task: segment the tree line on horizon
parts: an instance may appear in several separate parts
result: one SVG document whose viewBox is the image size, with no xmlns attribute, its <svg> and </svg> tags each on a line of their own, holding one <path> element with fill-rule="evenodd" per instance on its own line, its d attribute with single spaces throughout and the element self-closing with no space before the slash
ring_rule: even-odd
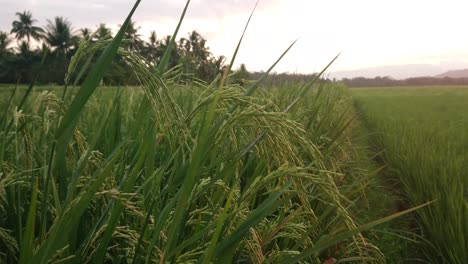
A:
<svg viewBox="0 0 468 264">
<path fill-rule="evenodd" d="M 394 79 L 388 76 L 383 77 L 379 76 L 373 78 L 358 77 L 354 78 L 345 78 L 340 81 L 348 87 L 380 87 L 403 86 L 419 86 L 442 85 L 468 85 L 468 78 L 456 78 L 446 77 L 442 78 L 430 77 L 413 77 L 405 79 Z"/>
<path fill-rule="evenodd" d="M 28 83 L 32 81 L 34 75 L 39 72 L 37 82 L 43 84 L 63 84 L 65 75 L 71 58 L 76 51 L 81 41 L 86 40 L 93 42 L 113 37 L 111 29 L 103 23 L 99 24 L 95 30 L 84 28 L 75 31 L 70 21 L 63 17 L 56 17 L 51 20 L 47 20 L 45 27 L 39 27 L 31 12 L 25 11 L 16 13 L 17 19 L 12 22 L 12 28 L 10 32 L 0 32 L 0 83 Z M 207 40 L 194 30 L 185 37 L 180 38 L 176 43 L 169 60 L 169 67 L 180 66 L 185 75 L 202 80 L 211 80 L 226 67 L 226 56 L 214 56 L 207 45 Z M 151 31 L 146 40 L 139 32 L 140 28 L 132 20 L 125 32 L 126 41 L 122 44 L 126 49 L 140 54 L 150 63 L 154 65 L 158 64 L 171 39 L 170 34 L 159 40 L 155 31 Z M 103 83 L 109 85 L 130 85 L 138 83 L 133 73 L 124 62 L 117 57 L 110 69 L 103 79 Z M 238 71 L 239 78 L 248 78 L 248 72 L 245 65 L 241 65 Z M 31 40 L 35 41 L 36 45 L 32 45 Z"/>
<path fill-rule="evenodd" d="M 95 42 L 113 37 L 113 31 L 104 23 L 99 24 L 94 30 L 87 28 L 74 29 L 70 21 L 63 17 L 58 16 L 51 20 L 47 20 L 47 24 L 43 27 L 38 26 L 30 11 L 16 12 L 17 19 L 12 22 L 11 32 L 0 31 L 0 83 L 30 83 L 37 72 L 38 74 L 37 83 L 42 84 L 63 84 L 66 71 L 72 57 L 75 53 L 81 41 L 85 40 Z M 180 66 L 186 78 L 194 78 L 206 81 L 211 81 L 220 73 L 226 65 L 226 56 L 214 56 L 207 45 L 207 40 L 194 30 L 177 41 L 170 56 L 169 63 L 170 68 Z M 155 30 L 151 31 L 146 40 L 139 32 L 140 28 L 132 20 L 125 33 L 123 47 L 128 50 L 139 53 L 150 63 L 154 65 L 158 64 L 171 39 L 170 34 L 159 40 Z M 359 77 L 353 78 L 344 78 L 340 82 L 349 87 L 419 86 L 428 85 L 468 85 L 468 78 L 453 78 L 417 77 L 400 80 L 387 77 L 378 77 L 372 78 Z M 110 85 L 133 85 L 138 83 L 132 71 L 118 56 L 103 79 L 103 84 Z M 265 84 L 276 86 L 296 82 L 307 82 L 315 78 L 316 74 L 271 73 L 265 80 Z M 232 81 L 242 84 L 251 79 L 258 79 L 264 72 L 249 72 L 244 64 L 241 64 L 233 76 Z"/>
</svg>

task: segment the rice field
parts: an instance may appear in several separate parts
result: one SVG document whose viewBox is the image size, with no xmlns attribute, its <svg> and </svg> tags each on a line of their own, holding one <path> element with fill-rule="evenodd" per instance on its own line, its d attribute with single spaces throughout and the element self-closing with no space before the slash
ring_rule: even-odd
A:
<svg viewBox="0 0 468 264">
<path fill-rule="evenodd" d="M 347 128 L 352 117 L 352 102 L 342 87 L 315 87 L 293 108 L 290 103 L 299 97 L 306 85 L 290 85 L 287 94 L 284 88 L 259 89 L 254 96 L 245 95 L 246 90 L 240 86 L 190 85 L 168 84 L 165 94 L 139 87 L 101 87 L 89 98 L 66 145 L 61 149 L 60 127 L 81 91 L 71 87 L 69 92 L 77 94 L 60 100 L 61 87 L 36 87 L 21 105 L 28 87 L 2 88 L 2 107 L 5 111 L 2 122 L 0 225 L 2 229 L 0 240 L 2 262 L 47 263 L 51 262 L 96 263 L 209 262 L 301 262 L 321 263 L 329 259 L 360 259 L 376 263 L 382 262 L 383 254 L 359 233 L 375 224 L 360 227 L 352 216 L 354 209 L 352 200 L 360 199 L 361 193 L 352 190 L 362 189 L 366 182 L 364 175 L 349 170 L 349 138 Z M 142 101 L 147 103 L 147 111 L 141 111 Z"/>
<path fill-rule="evenodd" d="M 357 223 L 355 202 L 361 200 L 368 178 L 364 173 L 349 168 L 350 143 L 349 128 L 354 116 L 352 101 L 343 88 L 322 82 L 317 78 L 307 83 L 290 84 L 286 87 L 262 87 L 262 81 L 289 49 L 285 51 L 262 77 L 242 86 L 230 82 L 229 68 L 209 83 L 197 80 L 183 82 L 178 68 L 167 69 L 171 44 L 156 67 L 139 55 L 119 47 L 138 1 L 115 38 L 101 40 L 93 44 L 85 39 L 71 60 L 63 87 L 2 87 L 0 133 L 0 260 L 4 263 L 226 263 L 236 262 L 275 263 L 357 261 L 382 263 L 383 253 L 367 239 L 362 232 L 418 208 L 414 208 L 363 224 Z M 116 54 L 132 69 L 140 83 L 139 87 L 99 87 L 100 81 Z"/>
<path fill-rule="evenodd" d="M 468 258 L 468 209 L 467 205 L 468 173 L 468 87 L 399 87 L 395 88 L 366 88 L 352 89 L 352 93 L 362 117 L 363 123 L 367 128 L 375 151 L 380 153 L 379 157 L 385 166 L 385 175 L 392 180 L 397 180 L 398 184 L 394 186 L 404 199 L 409 207 L 430 201 L 435 201 L 429 206 L 417 211 L 412 231 L 421 236 L 418 254 L 431 263 L 465 263 Z"/>
<path fill-rule="evenodd" d="M 373 89 L 355 89 L 351 94 L 346 87 L 320 79 L 320 75 L 309 82 L 269 86 L 263 82 L 294 44 L 287 48 L 257 80 L 233 82 L 231 69 L 242 41 L 242 35 L 226 70 L 208 82 L 185 77 L 179 67 L 168 68 L 170 55 L 189 1 L 160 61 L 155 66 L 138 54 L 121 47 L 125 30 L 140 1 L 137 2 L 115 37 L 95 41 L 83 40 L 71 60 L 62 86 L 10 85 L 0 86 L 0 263 L 346 263 L 380 263 L 401 261 L 389 257 L 373 235 L 384 224 L 416 214 L 414 233 L 419 237 L 418 254 L 433 263 L 462 263 L 466 258 L 466 199 L 467 93 L 465 88 Z M 403 208 L 382 212 L 382 208 L 373 208 L 374 179 L 381 171 L 369 164 L 376 152 L 385 166 L 385 173 L 397 180 L 407 202 Z M 116 56 L 130 68 L 139 85 L 134 87 L 102 87 L 100 82 Z M 371 153 L 363 152 L 356 137 L 364 127 L 371 132 L 368 139 L 373 143 Z"/>
</svg>

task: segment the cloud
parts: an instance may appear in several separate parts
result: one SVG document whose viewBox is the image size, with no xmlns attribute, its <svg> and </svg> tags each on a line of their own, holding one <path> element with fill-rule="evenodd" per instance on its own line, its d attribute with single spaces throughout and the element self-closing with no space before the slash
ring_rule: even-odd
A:
<svg viewBox="0 0 468 264">
<path fill-rule="evenodd" d="M 74 24 L 80 26 L 88 26 L 102 22 L 111 23 L 121 23 L 133 5 L 134 0 L 86 0 L 74 1 L 52 0 L 37 1 L 33 0 L 1 0 L 0 4 L 2 8 L 0 12 L 0 28 L 4 30 L 10 27 L 16 12 L 27 10 L 32 11 L 34 16 L 42 23 L 47 19 L 57 16 L 63 16 L 68 18 Z M 195 19 L 229 16 L 250 11 L 255 3 L 255 0 L 193 0 L 186 15 Z M 134 17 L 136 21 L 156 20 L 170 18 L 178 18 L 185 4 L 184 0 L 148 0 L 142 2 Z M 259 6 L 264 8 L 275 3 L 278 0 L 267 0 Z"/>
<path fill-rule="evenodd" d="M 10 32 L 12 21 L 16 19 L 15 13 L 30 10 L 40 26 L 45 26 L 48 19 L 52 19 L 56 16 L 63 16 L 71 22 L 75 30 L 85 27 L 93 28 L 100 23 L 105 23 L 115 30 L 121 24 L 134 4 L 134 0 L 86 0 L 74 1 L 52 0 L 0 0 L 0 30 Z M 255 4 L 256 0 L 192 0 L 186 15 L 185 25 L 189 23 L 193 26 L 188 30 L 196 29 L 207 34 L 207 38 L 214 35 L 215 31 L 226 17 L 239 16 L 247 17 Z M 133 18 L 138 24 L 143 26 L 143 33 L 147 33 L 151 30 L 161 31 L 165 34 L 169 34 L 168 28 L 174 28 L 185 5 L 186 0 L 142 0 Z M 275 5 L 279 0 L 263 0 L 259 5 L 256 11 L 261 11 Z"/>
<path fill-rule="evenodd" d="M 350 69 L 389 64 L 436 63 L 448 59 L 468 60 L 465 49 L 468 45 L 468 35 L 464 33 L 464 12 L 468 7 L 467 0 L 425 0 L 424 9 L 418 1 L 396 0 L 388 1 L 358 0 L 354 1 L 340 0 L 317 1 L 305 0 L 282 1 L 278 0 L 261 0 L 243 42 L 238 58 L 238 63 L 245 62 L 250 70 L 266 69 L 293 40 L 299 38 L 298 43 L 278 65 L 276 70 L 283 71 L 313 72 L 319 70 L 325 65 L 339 52 L 343 52 L 338 61 L 333 65 L 333 69 Z M 103 21 L 115 31 L 123 21 L 134 4 L 134 0 L 0 0 L 0 30 L 9 31 L 16 12 L 29 9 L 42 27 L 46 24 L 46 20 L 59 15 L 68 19 L 76 29 L 84 27 L 93 28 Z M 192 0 L 180 32 L 181 37 L 191 30 L 197 30 L 207 39 L 213 53 L 217 55 L 230 55 L 234 49 L 256 0 Z M 141 34 L 146 38 L 150 30 L 155 30 L 160 38 L 173 32 L 185 4 L 186 0 L 143 0 L 133 18 L 141 28 Z"/>
</svg>

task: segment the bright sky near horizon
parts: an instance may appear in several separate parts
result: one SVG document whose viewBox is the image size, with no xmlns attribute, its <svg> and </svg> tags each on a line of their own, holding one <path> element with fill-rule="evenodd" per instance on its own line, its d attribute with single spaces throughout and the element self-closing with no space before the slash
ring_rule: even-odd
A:
<svg viewBox="0 0 468 264">
<path fill-rule="evenodd" d="M 325 1 L 303 0 L 261 0 L 251 22 L 239 54 L 237 63 L 246 63 L 248 70 L 266 70 L 287 47 L 296 39 L 299 41 L 275 70 L 279 72 L 292 72 L 309 73 L 318 71 L 336 55 L 341 52 L 340 58 L 332 67 L 332 71 L 347 70 L 384 65 L 411 64 L 432 64 L 468 62 L 468 36 L 466 14 L 468 7 L 468 0 L 329 0 Z M 101 21 L 115 28 L 121 24 L 134 2 L 133 0 L 82 0 L 78 1 L 50 0 L 0 0 L 0 30 L 9 32 L 17 11 L 30 10 L 40 26 L 44 26 L 47 20 L 57 16 L 62 16 L 68 19 L 76 30 L 83 27 L 95 28 Z M 213 54 L 231 56 L 256 0 L 192 0 L 191 4 L 180 32 L 181 36 L 194 29 L 200 32 L 208 41 L 208 45 Z M 150 30 L 155 30 L 160 38 L 172 33 L 185 3 L 185 0 L 143 0 L 134 18 L 146 40 Z"/>
</svg>

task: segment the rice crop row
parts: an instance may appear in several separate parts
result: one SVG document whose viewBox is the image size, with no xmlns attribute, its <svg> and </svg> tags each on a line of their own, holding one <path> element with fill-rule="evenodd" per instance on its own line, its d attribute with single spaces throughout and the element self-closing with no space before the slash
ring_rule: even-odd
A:
<svg viewBox="0 0 468 264">
<path fill-rule="evenodd" d="M 183 82 L 179 68 L 167 69 L 171 45 L 167 49 L 159 65 L 154 66 L 136 53 L 120 48 L 124 31 L 140 1 L 138 0 L 116 36 L 93 44 L 85 39 L 72 59 L 62 88 L 36 90 L 33 84 L 26 88 L 6 89 L 1 102 L 0 143 L 0 260 L 5 263 L 153 263 L 177 262 L 226 263 L 234 262 L 277 263 L 351 261 L 382 263 L 383 256 L 379 249 L 368 242 L 361 232 L 405 213 L 400 213 L 359 226 L 352 214 L 354 201 L 360 199 L 365 181 L 345 167 L 349 142 L 348 127 L 353 118 L 350 99 L 341 87 L 327 86 L 318 78 L 309 83 L 293 84 L 283 87 L 262 87 L 262 81 L 292 46 L 288 48 L 260 79 L 242 86 L 230 84 L 228 70 L 209 83 L 199 81 Z M 115 56 L 127 62 L 142 86 L 109 88 L 97 87 Z M 188 6 L 188 1 L 170 43 L 174 42 Z M 232 57 L 234 62 L 241 40 Z"/>
<path fill-rule="evenodd" d="M 401 88 L 357 89 L 353 91 L 353 96 L 362 114 L 364 123 L 371 132 L 370 137 L 377 152 L 382 151 L 380 157 L 386 166 L 387 174 L 401 182 L 396 188 L 401 189 L 408 207 L 430 201 L 435 201 L 429 206 L 417 211 L 413 229 L 421 238 L 419 254 L 427 261 L 434 263 L 465 263 L 468 258 L 468 204 L 467 200 L 468 176 L 468 115 L 468 89 L 464 87 L 422 87 L 418 88 L 402 87 Z"/>
</svg>

